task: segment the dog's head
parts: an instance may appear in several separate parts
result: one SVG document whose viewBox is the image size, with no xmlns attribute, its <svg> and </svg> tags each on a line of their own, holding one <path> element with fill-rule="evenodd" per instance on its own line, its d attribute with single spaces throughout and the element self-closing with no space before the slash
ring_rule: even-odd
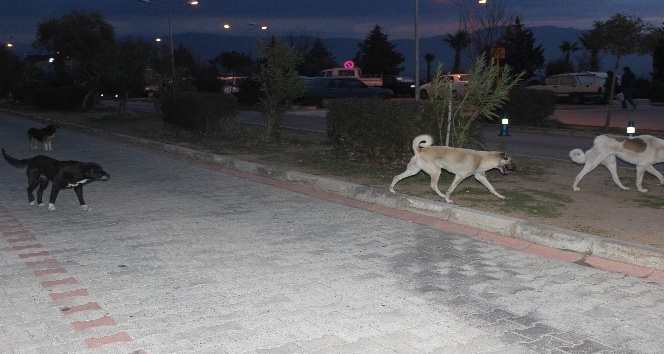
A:
<svg viewBox="0 0 664 354">
<path fill-rule="evenodd" d="M 46 129 L 51 132 L 54 133 L 60 128 L 59 124 L 56 122 L 54 123 L 49 125 Z"/>
<path fill-rule="evenodd" d="M 501 174 L 506 175 L 516 169 L 516 167 L 511 161 L 511 157 L 505 153 L 503 152 L 504 153 L 500 153 L 500 159 L 498 167 L 497 167 L 501 173 Z"/>
<path fill-rule="evenodd" d="M 109 180 L 110 176 L 100 165 L 96 163 L 91 162 L 87 163 L 83 166 L 82 172 L 85 178 L 92 180 Z"/>
</svg>

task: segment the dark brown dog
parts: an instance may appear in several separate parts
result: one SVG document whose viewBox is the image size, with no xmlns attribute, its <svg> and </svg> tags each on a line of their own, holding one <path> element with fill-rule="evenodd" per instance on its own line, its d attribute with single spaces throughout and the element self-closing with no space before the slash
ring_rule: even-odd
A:
<svg viewBox="0 0 664 354">
<path fill-rule="evenodd" d="M 18 168 L 27 166 L 28 188 L 27 186 L 28 198 L 30 205 L 35 205 L 35 198 L 33 194 L 34 189 L 38 186 L 37 195 L 37 205 L 43 206 L 43 193 L 51 180 L 52 186 L 49 201 L 48 210 L 55 210 L 55 202 L 60 190 L 64 188 L 73 188 L 84 211 L 92 209 L 85 204 L 83 197 L 83 185 L 96 180 L 108 180 L 110 176 L 99 164 L 92 162 L 60 161 L 43 155 L 39 155 L 32 158 L 24 159 L 16 159 L 8 155 L 4 149 L 2 149 L 2 155 L 11 165 Z"/>
<path fill-rule="evenodd" d="M 60 127 L 56 122 L 44 128 L 32 128 L 28 129 L 27 133 L 29 140 L 30 150 L 38 150 L 37 145 L 37 141 L 43 142 L 45 151 L 53 150 L 51 143 L 55 133 Z"/>
</svg>

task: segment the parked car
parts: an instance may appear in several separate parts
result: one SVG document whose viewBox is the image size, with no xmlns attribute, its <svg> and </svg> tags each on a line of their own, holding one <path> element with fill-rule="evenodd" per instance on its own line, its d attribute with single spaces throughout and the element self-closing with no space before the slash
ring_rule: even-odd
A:
<svg viewBox="0 0 664 354">
<path fill-rule="evenodd" d="M 554 92 L 558 99 L 568 100 L 574 104 L 581 104 L 589 101 L 600 102 L 604 100 L 604 86 L 607 74 L 603 72 L 584 72 L 580 73 L 569 73 L 554 75 L 547 78 L 542 85 L 527 86 L 528 89 L 541 90 L 546 90 Z"/>
<path fill-rule="evenodd" d="M 461 94 L 467 89 L 468 82 L 469 78 L 469 74 L 449 74 L 444 76 L 448 78 L 452 84 L 453 92 Z M 432 82 L 423 84 L 419 87 L 420 97 L 424 99 L 428 99 L 432 93 Z"/>
<path fill-rule="evenodd" d="M 353 77 L 363 82 L 368 86 L 383 87 L 383 79 L 380 77 L 364 77 L 360 68 L 358 67 L 354 67 L 352 68 L 337 68 L 327 69 L 320 72 L 318 76 L 321 77 Z"/>
<path fill-rule="evenodd" d="M 244 76 L 221 76 L 217 79 L 222 83 L 223 93 L 238 94 L 240 90 L 240 86 L 243 81 L 248 78 Z"/>
<path fill-rule="evenodd" d="M 391 89 L 394 93 L 395 96 L 402 96 L 413 97 L 415 94 L 415 89 L 416 87 L 414 78 L 396 75 L 385 75 L 383 78 L 383 88 Z"/>
<path fill-rule="evenodd" d="M 386 99 L 391 98 L 395 95 L 392 90 L 386 89 L 379 87 L 372 87 L 368 86 L 358 79 L 350 77 L 315 77 L 313 78 L 303 79 L 305 91 L 304 97 L 300 100 L 304 104 L 308 104 L 325 106 L 327 101 L 332 99 L 341 98 L 357 97 L 362 98 L 381 98 Z"/>
</svg>

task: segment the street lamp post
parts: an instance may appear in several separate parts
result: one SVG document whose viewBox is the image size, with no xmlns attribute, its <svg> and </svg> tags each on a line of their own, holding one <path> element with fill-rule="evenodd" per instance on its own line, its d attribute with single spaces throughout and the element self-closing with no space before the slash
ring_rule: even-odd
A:
<svg viewBox="0 0 664 354">
<path fill-rule="evenodd" d="M 166 5 L 154 3 L 150 0 L 137 0 L 140 2 L 160 7 L 167 9 L 168 13 L 168 26 L 170 41 L 170 52 L 171 66 L 172 80 L 175 80 L 175 75 L 174 52 L 173 37 L 171 21 L 172 13 L 172 9 L 176 7 L 183 6 L 194 6 L 198 4 L 198 0 L 190 0 L 185 3 L 172 5 Z"/>
</svg>

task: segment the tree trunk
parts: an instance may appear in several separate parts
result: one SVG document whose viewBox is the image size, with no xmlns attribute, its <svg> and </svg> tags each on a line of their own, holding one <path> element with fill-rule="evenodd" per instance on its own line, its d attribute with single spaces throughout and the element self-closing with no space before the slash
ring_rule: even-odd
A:
<svg viewBox="0 0 664 354">
<path fill-rule="evenodd" d="M 96 89 L 92 88 L 87 91 L 86 94 L 83 99 L 81 107 L 80 106 L 81 111 L 87 111 L 87 107 L 88 107 L 87 103 L 92 94 L 96 92 Z"/>
<path fill-rule="evenodd" d="M 126 110 L 128 99 L 129 92 L 125 92 L 122 96 L 121 100 L 118 103 L 118 116 L 122 117 L 123 116 L 126 114 Z"/>
<path fill-rule="evenodd" d="M 618 71 L 618 70 L 620 63 L 620 57 L 618 56 L 616 60 L 616 63 L 614 68 L 613 81 L 612 85 L 610 87 L 609 104 L 608 106 L 606 118 L 604 126 L 604 132 L 608 132 L 610 128 L 611 118 L 613 99 L 615 91 L 615 82 Z"/>
</svg>

